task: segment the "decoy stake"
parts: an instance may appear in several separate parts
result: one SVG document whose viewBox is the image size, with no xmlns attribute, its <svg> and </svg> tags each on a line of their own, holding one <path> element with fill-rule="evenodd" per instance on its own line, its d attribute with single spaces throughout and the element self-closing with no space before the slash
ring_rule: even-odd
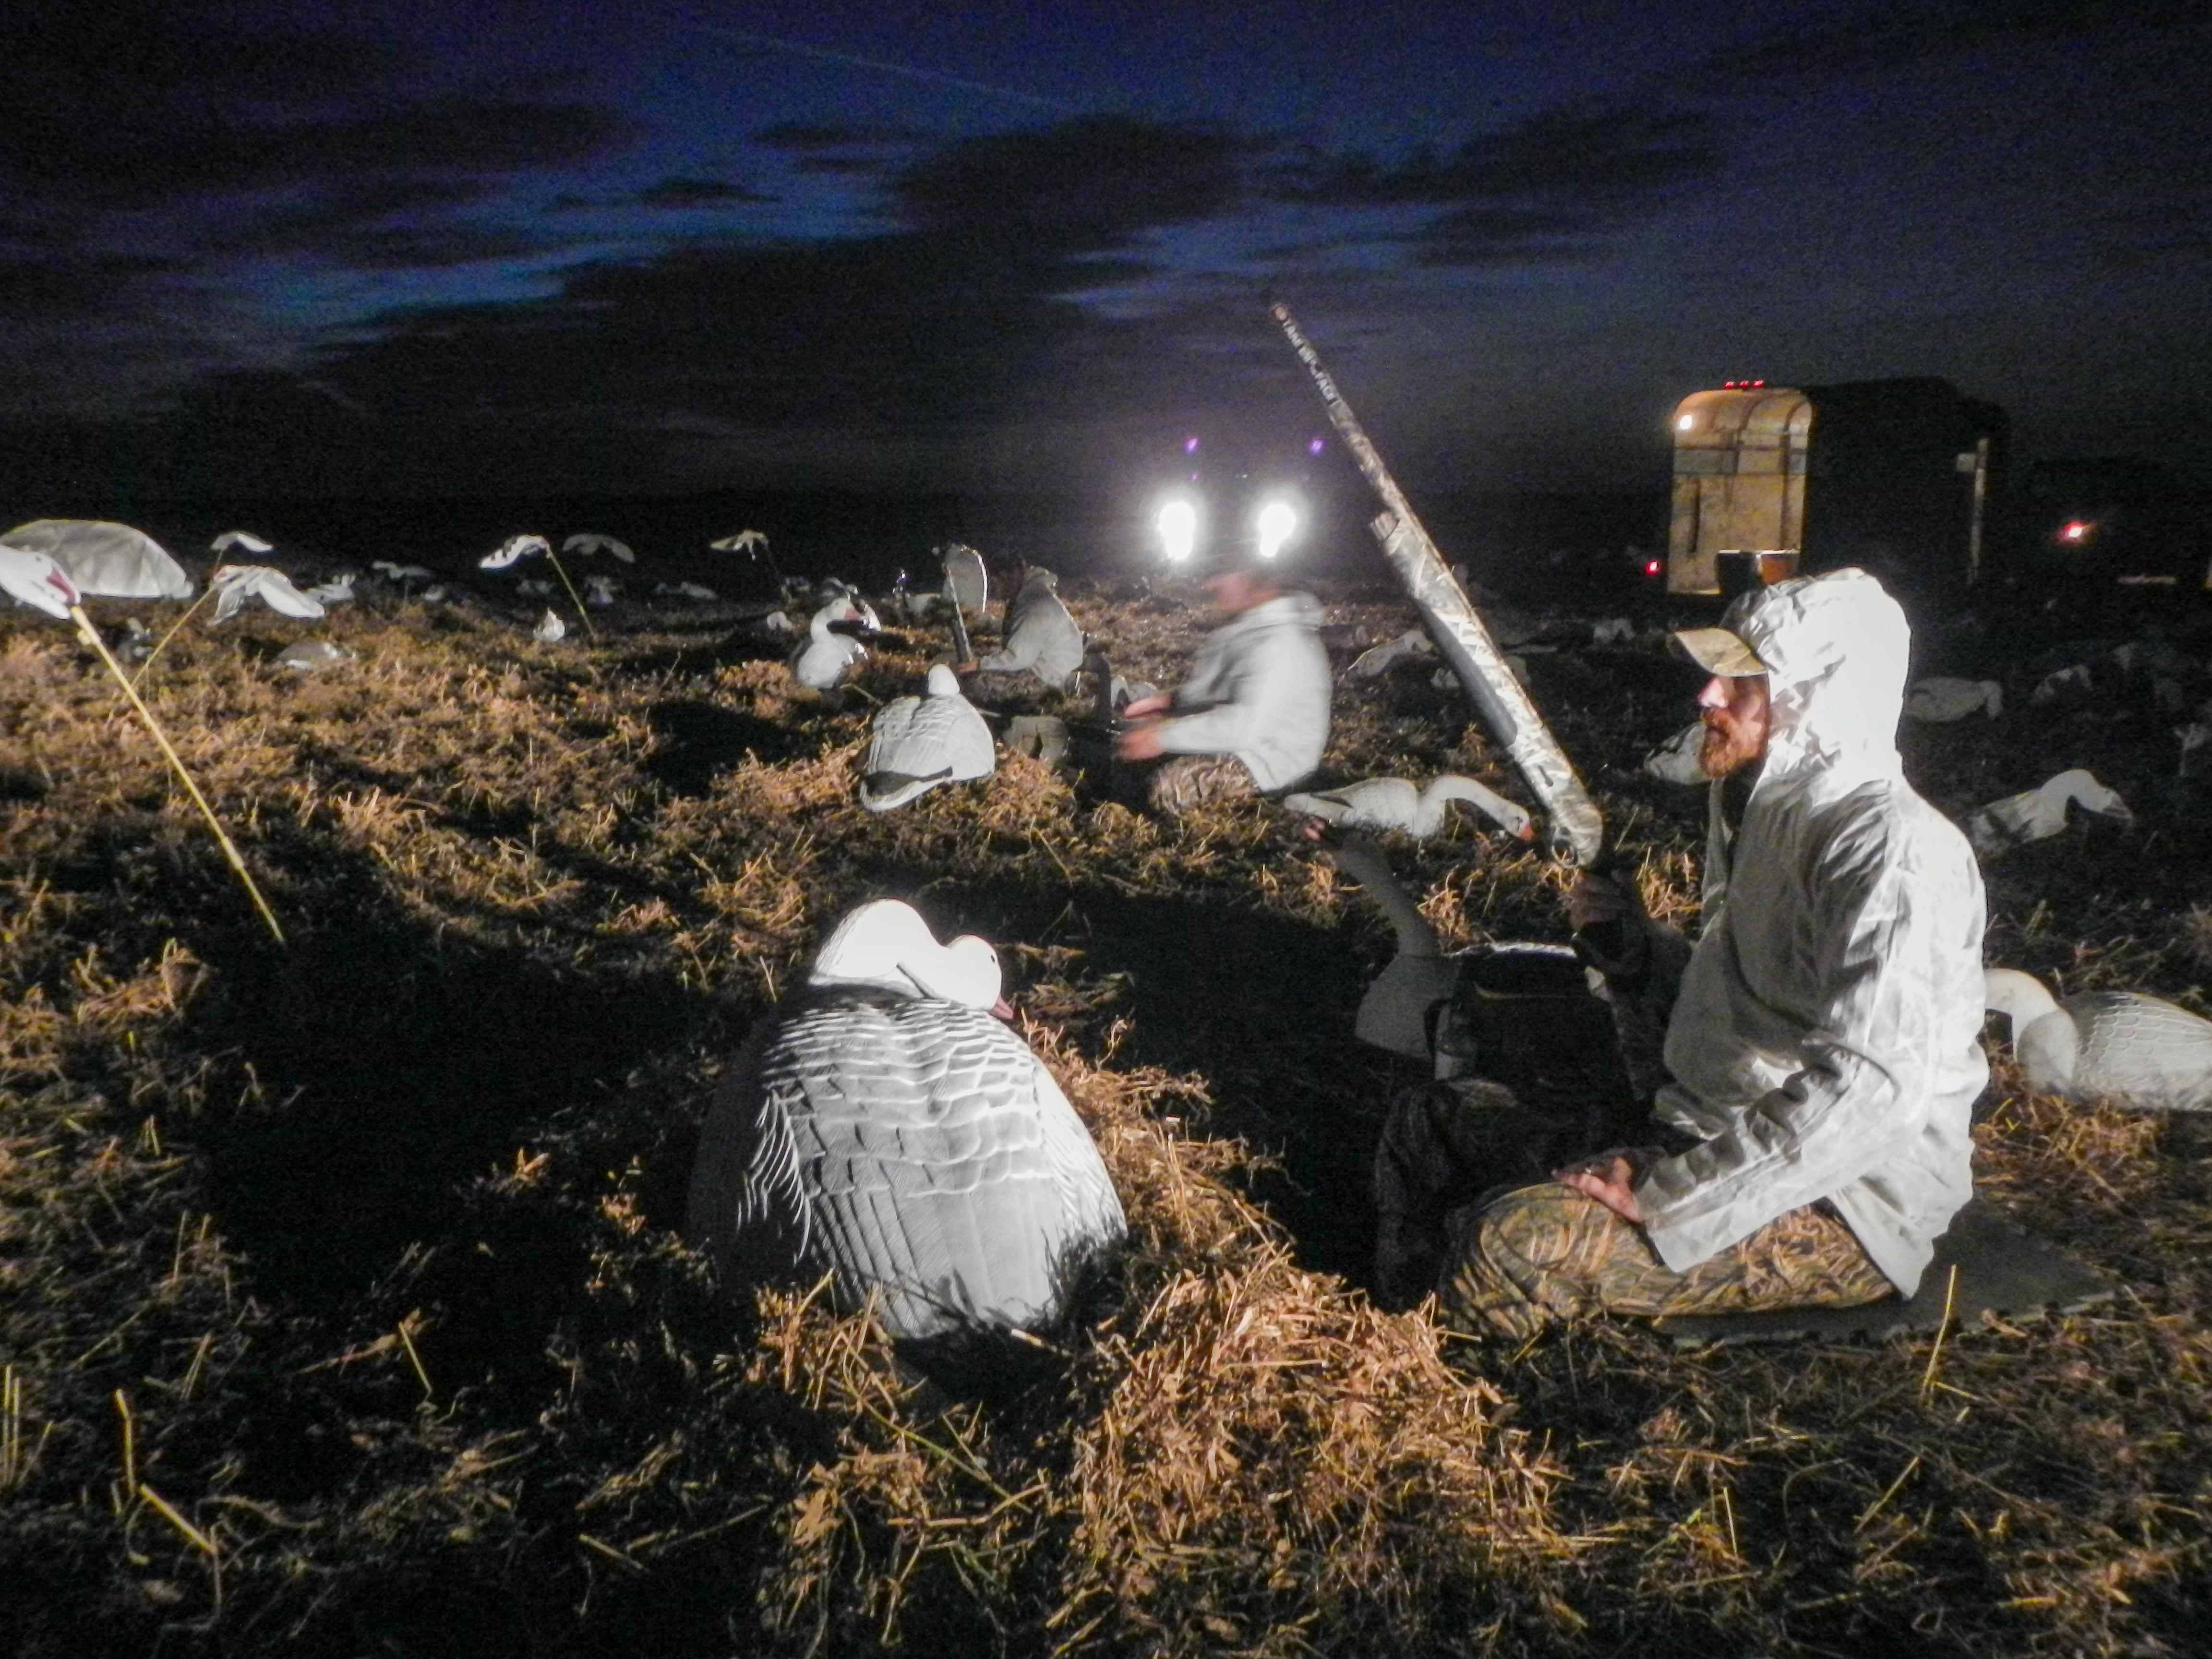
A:
<svg viewBox="0 0 2212 1659">
<path fill-rule="evenodd" d="M 581 598 L 549 542 L 546 546 L 547 557 L 571 600 L 588 635 L 596 637 L 596 629 Z"/>
<path fill-rule="evenodd" d="M 287 944 L 281 926 L 252 876 L 236 847 L 149 708 L 141 698 L 131 679 L 109 650 L 80 605 L 72 605 L 68 611 L 82 640 L 94 649 L 157 744 L 158 747 L 205 819 L 273 938 L 281 945 Z"/>
</svg>

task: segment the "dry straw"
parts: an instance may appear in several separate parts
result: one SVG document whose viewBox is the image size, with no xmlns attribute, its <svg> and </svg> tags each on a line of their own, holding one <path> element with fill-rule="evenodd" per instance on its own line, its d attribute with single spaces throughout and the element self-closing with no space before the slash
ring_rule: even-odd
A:
<svg viewBox="0 0 2212 1659">
<path fill-rule="evenodd" d="M 1388 930 L 1255 805 L 1166 829 L 1025 761 L 875 819 L 852 796 L 867 719 L 794 699 L 781 662 L 732 660 L 715 616 L 648 625 L 621 611 L 580 660 L 533 651 L 463 605 L 432 616 L 364 605 L 331 621 L 356 658 L 314 681 L 271 681 L 227 646 L 182 635 L 163 659 L 163 713 L 223 731 L 217 793 L 255 802 L 255 834 L 285 852 L 300 933 L 280 981 L 231 939 L 224 887 L 183 881 L 152 756 L 112 742 L 113 702 L 52 635 L 0 624 L 0 1620 L 29 1650 L 343 1648 L 1054 1654 L 1691 1652 L 2118 1655 L 2191 1651 L 2209 1613 L 2212 1200 L 2208 1127 L 2030 1097 L 2003 1066 L 1977 1136 L 1983 1190 L 2130 1287 L 2106 1309 L 1856 1346 L 1681 1355 L 1634 1327 L 1598 1325 L 1508 1351 L 1468 1344 L 1364 1297 L 1365 1156 L 1400 1073 L 1348 1039 L 1357 975 L 1388 957 Z M 1000 1358 L 993 1387 L 967 1395 L 921 1376 L 867 1319 L 788 1286 L 732 1308 L 678 1232 L 696 1121 L 731 1049 L 845 904 L 889 891 L 1003 945 L 1024 1030 L 1096 1133 L 1131 1216 L 1132 1249 L 1067 1327 Z M 2204 1006 L 2188 916 L 2212 861 L 2202 823 L 2159 817 L 2139 860 L 2033 848 L 1991 867 L 1992 957 L 2079 984 L 2131 984 Z M 1638 820 L 1646 896 L 1694 923 L 1701 803 L 1636 779 L 1635 761 L 1686 718 L 1677 671 L 1615 653 L 1593 690 L 1568 651 L 1530 659 L 1541 701 L 1617 821 Z M 1454 939 L 1559 936 L 1556 886 L 1537 862 L 1465 825 L 1392 856 Z M 1447 693 L 1415 673 L 1340 693 L 1337 777 L 1468 771 L 1513 789 Z M 2031 783 L 2054 732 L 2010 726 L 1908 733 L 1910 772 L 1947 811 Z M 1123 671 L 1166 684 L 1196 640 L 1197 617 L 1169 594 L 1073 595 Z M 863 671 L 876 696 L 911 690 L 924 657 L 893 641 Z M 1386 639 L 1408 625 L 1402 606 L 1332 601 L 1332 617 Z"/>
<path fill-rule="evenodd" d="M 72 605 L 69 611 L 82 639 L 92 647 L 114 679 L 217 839 L 226 858 L 246 890 L 255 908 L 277 944 L 285 944 L 283 931 L 246 866 L 239 850 L 160 725 L 80 605 Z"/>
</svg>

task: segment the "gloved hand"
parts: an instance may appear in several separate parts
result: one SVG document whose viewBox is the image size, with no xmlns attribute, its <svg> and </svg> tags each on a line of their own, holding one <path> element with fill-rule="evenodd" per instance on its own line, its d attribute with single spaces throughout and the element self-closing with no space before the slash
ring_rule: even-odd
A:
<svg viewBox="0 0 2212 1659">
<path fill-rule="evenodd" d="M 1649 917 L 1632 872 L 1614 866 L 1579 872 L 1563 896 L 1563 904 L 1574 934 L 1573 945 L 1583 960 L 1625 991 L 1641 980 L 1650 966 Z"/>
</svg>

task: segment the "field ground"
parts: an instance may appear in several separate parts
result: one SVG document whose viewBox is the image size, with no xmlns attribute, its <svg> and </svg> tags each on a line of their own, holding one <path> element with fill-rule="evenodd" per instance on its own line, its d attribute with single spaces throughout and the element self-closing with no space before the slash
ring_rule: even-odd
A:
<svg viewBox="0 0 2212 1659">
<path fill-rule="evenodd" d="M 854 1651 L 1340 1653 L 2189 1654 L 2212 1619 L 2212 1129 L 2031 1097 L 2002 1064 L 1978 1131 L 1984 1188 L 2125 1287 L 2094 1314 L 1852 1346 L 1682 1353 L 1626 1324 L 1555 1334 L 1518 1352 L 1465 1343 L 1366 1300 L 1367 1155 L 1401 1068 L 1350 1041 L 1351 1012 L 1388 937 L 1263 805 L 1166 831 L 1023 760 L 878 820 L 853 801 L 867 709 L 824 710 L 702 612 L 636 611 L 554 647 L 496 601 L 428 609 L 386 593 L 316 626 L 358 658 L 311 679 L 272 666 L 291 623 L 186 628 L 147 675 L 148 695 L 235 832 L 292 939 L 277 950 L 88 652 L 27 611 L 0 619 L 0 1625 L 22 1655 Z M 732 1312 L 676 1233 L 696 1123 L 725 1053 L 797 973 L 822 925 L 857 899 L 888 893 L 1001 943 L 1021 1023 L 1094 1127 L 1132 1215 L 1127 1260 L 1073 1326 L 967 1396 L 915 1382 L 860 1320 L 781 1292 Z M 1926 629 L 1930 666 L 1999 673 L 2015 694 L 2005 720 L 1908 732 L 1911 775 L 1952 812 L 2086 763 L 2139 805 L 2134 828 L 2085 827 L 1991 866 L 1991 960 L 2212 1007 L 2212 833 L 2142 675 L 2045 708 L 2023 696 L 2082 622 L 2045 613 L 2033 635 Z M 1565 627 L 1529 661 L 1537 692 L 1668 913 L 1690 916 L 1699 799 L 1633 773 L 1695 688 L 1653 641 L 1595 651 Z M 1555 871 L 1470 823 L 1396 857 L 1451 939 L 1559 937 Z M 1413 671 L 1343 693 L 1333 777 L 1466 769 L 1519 794 L 1450 696 Z M 1169 682 L 1202 623 L 1188 605 L 1133 587 L 1077 595 L 1077 613 L 1126 670 Z M 1387 638 L 1411 617 L 1382 592 L 1328 593 L 1332 618 Z M 911 689 L 932 640 L 889 641 L 863 680 L 878 697 Z M 2204 637 L 2182 628 L 2169 678 L 2204 696 Z"/>
</svg>

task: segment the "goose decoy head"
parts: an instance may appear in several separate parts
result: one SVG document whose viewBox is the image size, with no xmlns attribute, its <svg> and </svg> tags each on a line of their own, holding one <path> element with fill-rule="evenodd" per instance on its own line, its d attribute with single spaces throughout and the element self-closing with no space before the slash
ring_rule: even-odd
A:
<svg viewBox="0 0 2212 1659">
<path fill-rule="evenodd" d="M 884 899 L 866 902 L 844 916 L 815 957 L 808 981 L 815 988 L 867 987 L 905 996 L 940 999 L 1003 1016 L 1010 1012 L 1000 1000 L 1001 969 L 995 947 L 979 937 L 967 934 L 940 945 L 918 913 L 902 901 Z"/>
<path fill-rule="evenodd" d="M 0 589 L 21 602 L 60 619 L 68 619 L 70 607 L 81 603 L 81 597 L 73 582 L 52 557 L 42 552 L 0 545 Z"/>
</svg>

